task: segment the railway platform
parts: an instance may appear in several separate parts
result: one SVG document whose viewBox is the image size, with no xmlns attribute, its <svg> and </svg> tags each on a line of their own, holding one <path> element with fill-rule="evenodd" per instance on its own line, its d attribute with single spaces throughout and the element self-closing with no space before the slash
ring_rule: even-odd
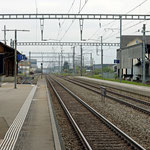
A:
<svg viewBox="0 0 150 150">
<path fill-rule="evenodd" d="M 54 120 L 50 106 L 49 101 L 49 97 L 48 93 L 45 79 L 39 79 L 37 86 L 33 85 L 31 85 L 21 84 L 17 85 L 17 89 L 13 89 L 13 84 L 10 83 L 4 84 L 0 88 L 0 150 L 5 150 L 4 145 L 11 143 L 14 143 L 11 141 L 16 141 L 16 144 L 12 146 L 16 150 L 41 150 L 41 149 L 45 150 L 49 150 L 49 149 L 53 150 L 55 149 L 60 150 L 59 140 L 56 129 Z M 21 126 L 20 125 L 17 120 L 23 119 L 21 118 L 25 118 L 22 125 L 20 132 L 17 126 Z M 8 134 L 15 131 L 10 127 L 14 126 L 16 130 L 14 134 L 18 135 L 18 139 L 14 139 L 17 137 L 12 136 L 13 134 Z M 6 135 L 9 136 L 9 141 L 7 140 Z M 27 112 L 25 116 L 25 117 L 24 116 L 24 112 L 26 111 Z M 27 106 L 28 104 L 28 110 L 26 110 Z"/>
<path fill-rule="evenodd" d="M 0 86 L 0 139 L 2 142 L 2 138 L 3 140 L 5 134 L 15 118 L 30 92 L 33 87 L 34 86 L 28 85 L 17 85 L 17 89 L 14 89 L 13 86 L 14 86 L 13 83 L 4 83 L 3 83 L 1 88 Z"/>
<path fill-rule="evenodd" d="M 149 98 L 150 94 L 150 87 L 142 86 L 135 85 L 123 83 L 116 82 L 104 80 L 90 78 L 86 77 L 82 77 L 79 76 L 75 78 L 78 78 L 92 81 L 93 82 L 98 83 L 104 86 L 107 86 L 112 87 L 117 89 L 131 92 L 141 94 L 139 95 L 148 96 Z"/>
</svg>

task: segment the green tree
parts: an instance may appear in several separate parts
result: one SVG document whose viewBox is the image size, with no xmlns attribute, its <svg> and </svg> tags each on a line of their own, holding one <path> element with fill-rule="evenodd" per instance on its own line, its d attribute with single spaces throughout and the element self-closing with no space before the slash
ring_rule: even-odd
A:
<svg viewBox="0 0 150 150">
<path fill-rule="evenodd" d="M 66 60 L 64 63 L 63 70 L 65 72 L 69 72 L 69 64 Z"/>
<path fill-rule="evenodd" d="M 99 75 L 101 73 L 101 69 L 94 69 L 94 73 L 95 75 Z"/>
<path fill-rule="evenodd" d="M 80 70 L 79 66 L 76 66 L 76 73 L 79 74 L 80 74 Z"/>
<path fill-rule="evenodd" d="M 114 71 L 109 67 L 104 67 L 103 70 L 103 72 L 108 72 L 113 73 Z"/>
</svg>

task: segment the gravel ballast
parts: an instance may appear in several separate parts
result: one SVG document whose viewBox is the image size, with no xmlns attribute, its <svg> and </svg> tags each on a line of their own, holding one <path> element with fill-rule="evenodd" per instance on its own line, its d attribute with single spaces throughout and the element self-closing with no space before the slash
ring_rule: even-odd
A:
<svg viewBox="0 0 150 150">
<path fill-rule="evenodd" d="M 150 142 L 149 144 L 150 138 L 150 116 L 142 113 L 126 106 L 113 101 L 114 100 L 106 99 L 103 102 L 101 99 L 101 95 L 99 95 L 95 93 L 85 89 L 79 86 L 73 84 L 67 81 L 63 81 L 65 80 L 58 78 L 56 79 L 62 82 L 65 86 L 71 90 L 77 95 L 84 100 L 91 106 L 97 110 L 97 111 L 103 115 L 114 124 L 131 137 L 137 142 L 147 149 L 148 150 L 150 150 Z"/>
<path fill-rule="evenodd" d="M 50 88 L 49 88 L 51 95 L 52 102 L 54 109 L 54 111 L 56 115 L 57 123 L 59 127 L 60 133 L 63 140 L 63 144 L 66 150 L 79 150 L 84 149 L 79 138 L 71 125 L 59 102 L 58 101 L 58 100 L 55 95 L 52 89 Z"/>
</svg>

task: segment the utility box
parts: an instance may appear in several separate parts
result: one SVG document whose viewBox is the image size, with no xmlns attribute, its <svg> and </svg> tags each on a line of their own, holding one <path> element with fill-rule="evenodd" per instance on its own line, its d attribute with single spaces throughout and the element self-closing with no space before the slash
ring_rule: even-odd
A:
<svg viewBox="0 0 150 150">
<path fill-rule="evenodd" d="M 106 96 L 106 87 L 102 86 L 100 87 L 101 91 L 101 95 L 103 96 Z"/>
<path fill-rule="evenodd" d="M 106 96 L 106 87 L 102 86 L 100 86 L 101 91 L 101 95 L 102 101 L 104 101 Z"/>
</svg>

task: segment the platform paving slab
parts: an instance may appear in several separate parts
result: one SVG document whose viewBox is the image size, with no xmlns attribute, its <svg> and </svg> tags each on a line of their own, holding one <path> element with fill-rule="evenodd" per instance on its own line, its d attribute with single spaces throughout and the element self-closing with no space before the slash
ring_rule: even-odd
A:
<svg viewBox="0 0 150 150">
<path fill-rule="evenodd" d="M 18 149 L 21 150 L 54 150 L 55 148 L 54 143 L 53 134 L 51 126 L 51 122 L 50 117 L 48 105 L 48 99 L 46 91 L 46 83 L 45 79 L 39 79 L 38 84 L 37 82 L 38 87 L 32 102 L 30 108 L 28 115 L 26 119 L 25 124 L 21 132 L 22 132 L 23 135 L 21 140 L 17 147 L 19 147 Z M 20 147 L 19 146 L 20 144 Z"/>
<path fill-rule="evenodd" d="M 3 139 L 5 134 L 17 115 L 19 111 L 26 99 L 30 92 L 33 87 L 32 85 L 17 85 L 17 89 L 14 89 L 12 83 L 8 83 L 0 87 L 0 142 Z"/>
<path fill-rule="evenodd" d="M 0 117 L 0 139 L 3 139 L 5 135 L 5 134 L 7 131 L 9 127 L 4 117 Z"/>
</svg>

